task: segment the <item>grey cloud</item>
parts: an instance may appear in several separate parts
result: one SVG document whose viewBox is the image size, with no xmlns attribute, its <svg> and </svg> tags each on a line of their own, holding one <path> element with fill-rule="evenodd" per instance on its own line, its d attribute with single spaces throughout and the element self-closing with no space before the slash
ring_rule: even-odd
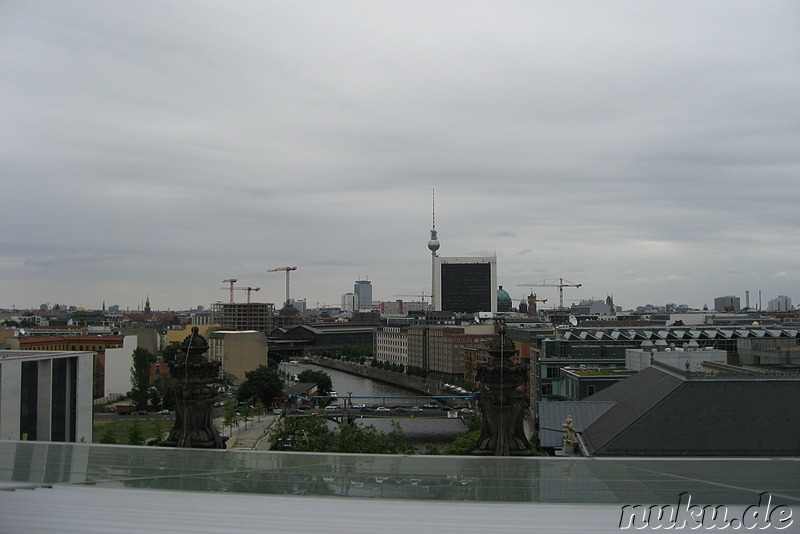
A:
<svg viewBox="0 0 800 534">
<path fill-rule="evenodd" d="M 256 276 L 277 261 L 301 266 L 293 283 L 298 298 L 336 302 L 360 273 L 371 272 L 378 298 L 429 287 L 430 191 L 436 187 L 438 227 L 444 255 L 497 254 L 501 281 L 576 274 L 599 295 L 616 286 L 620 301 L 713 299 L 713 291 L 742 291 L 765 280 L 765 292 L 797 293 L 796 274 L 785 267 L 796 259 L 797 138 L 800 128 L 796 33 L 800 10 L 795 2 L 680 2 L 661 5 L 622 2 L 538 5 L 514 1 L 501 6 L 457 3 L 245 2 L 233 8 L 184 2 L 130 6 L 77 2 L 68 5 L 8 4 L 0 15 L 0 172 L 5 186 L 0 223 L 17 244 L 0 252 L 16 276 L 0 287 L 15 303 L 60 300 L 91 294 L 95 287 L 63 269 L 99 250 L 112 255 L 116 273 L 95 281 L 105 288 L 120 284 L 120 299 L 138 300 L 147 290 L 170 299 L 173 308 L 219 298 L 216 279 L 252 275 L 266 301 L 282 301 L 281 283 Z M 26 284 L 25 263 L 52 274 L 52 284 Z M 739 265 L 739 273 L 717 273 L 718 264 Z"/>
</svg>

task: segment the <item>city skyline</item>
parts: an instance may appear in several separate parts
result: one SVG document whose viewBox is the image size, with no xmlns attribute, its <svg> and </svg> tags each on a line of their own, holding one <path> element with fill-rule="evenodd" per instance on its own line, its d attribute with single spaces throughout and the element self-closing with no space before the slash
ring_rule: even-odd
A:
<svg viewBox="0 0 800 534">
<path fill-rule="evenodd" d="M 284 299 L 284 275 L 268 270 L 291 264 L 291 298 L 334 305 L 367 272 L 377 300 L 395 300 L 394 295 L 430 293 L 431 191 L 436 189 L 436 226 L 443 256 L 497 256 L 497 280 L 516 300 L 530 292 L 520 285 L 562 277 L 583 286 L 564 294 L 569 301 L 610 296 L 623 308 L 672 302 L 700 309 L 722 295 L 762 297 L 762 307 L 781 294 L 800 302 L 800 220 L 797 216 L 800 120 L 795 97 L 800 91 L 796 30 L 800 8 L 795 2 L 683 1 L 660 5 L 625 2 L 476 5 L 409 1 L 404 3 L 242 2 L 236 8 L 179 1 L 136 6 L 78 1 L 54 6 L 12 0 L 0 6 L 0 130 L 2 193 L 0 248 L 0 308 L 35 308 L 50 301 L 99 309 L 103 302 L 134 310 L 148 295 L 155 309 L 182 310 L 229 299 L 222 280 L 236 278 L 242 286 L 261 287 L 252 300 L 280 304 Z M 549 304 L 558 298 L 555 288 L 534 288 Z"/>
<path fill-rule="evenodd" d="M 660 303 L 646 302 L 635 304 L 626 308 L 614 304 L 614 308 L 622 312 L 642 312 L 649 313 L 656 309 L 678 313 L 685 311 L 736 312 L 751 310 L 766 312 L 783 312 L 796 310 L 791 297 L 781 294 L 771 299 L 757 294 L 740 297 L 736 295 L 715 296 L 702 305 L 697 307 L 674 301 Z M 0 311 L 16 311 L 34 312 L 43 308 L 52 311 L 58 310 L 65 311 L 101 311 L 101 310 L 130 313 L 150 311 L 148 299 L 144 299 L 132 307 L 104 301 L 98 306 L 86 306 L 68 302 L 44 302 L 38 305 L 26 307 L 8 307 L 0 306 Z M 338 303 L 326 303 L 318 302 L 316 306 L 308 306 L 307 298 L 291 299 L 292 303 L 299 302 L 303 303 L 302 310 L 327 308 L 353 311 L 353 304 L 358 301 L 356 293 L 348 292 L 342 294 Z M 152 307 L 152 312 L 168 312 L 211 311 L 215 304 L 224 304 L 228 302 L 216 301 L 211 303 L 179 308 L 165 307 L 167 308 Z M 579 299 L 565 299 L 564 308 L 569 309 L 575 306 L 579 307 L 594 303 L 606 303 L 613 300 L 613 295 L 607 295 L 605 299 L 592 296 Z M 374 299 L 373 304 L 376 308 L 382 303 L 391 303 L 402 301 L 408 304 L 424 302 L 431 305 L 427 293 L 424 299 L 417 299 L 412 295 L 397 295 L 390 299 Z M 556 311 L 559 307 L 557 298 L 540 300 L 539 311 Z M 730 300 L 736 303 L 731 310 L 720 306 L 719 302 Z M 526 298 L 514 299 L 512 311 L 516 311 L 521 302 L 529 303 Z M 252 304 L 265 304 L 254 299 Z M 245 304 L 241 300 L 236 300 L 236 304 Z M 504 289 L 502 285 L 498 285 L 498 290 Z M 537 297 L 543 296 L 540 292 Z M 531 287 L 530 292 L 535 293 Z"/>
</svg>

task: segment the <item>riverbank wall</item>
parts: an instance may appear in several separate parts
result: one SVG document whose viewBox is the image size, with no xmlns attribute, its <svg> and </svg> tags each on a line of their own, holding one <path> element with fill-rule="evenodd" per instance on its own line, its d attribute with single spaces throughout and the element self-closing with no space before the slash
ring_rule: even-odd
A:
<svg viewBox="0 0 800 534">
<path fill-rule="evenodd" d="M 311 357 L 306 362 L 312 364 L 337 370 L 406 389 L 427 395 L 436 396 L 443 396 L 454 395 L 451 391 L 444 389 L 440 381 L 413 376 L 369 366 L 361 365 L 351 362 L 318 357 Z"/>
</svg>

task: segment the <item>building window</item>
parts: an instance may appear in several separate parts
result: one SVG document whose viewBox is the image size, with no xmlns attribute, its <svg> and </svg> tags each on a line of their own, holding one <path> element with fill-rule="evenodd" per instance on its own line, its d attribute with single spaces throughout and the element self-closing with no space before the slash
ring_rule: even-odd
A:
<svg viewBox="0 0 800 534">
<path fill-rule="evenodd" d="M 593 395 L 594 394 L 596 390 L 596 386 L 592 385 L 588 385 L 587 388 L 587 396 Z"/>
<path fill-rule="evenodd" d="M 67 433 L 67 419 L 66 417 L 69 407 L 67 395 L 68 387 L 68 358 L 53 359 L 52 366 L 52 387 L 51 410 L 51 441 L 66 441 Z"/>
<path fill-rule="evenodd" d="M 34 361 L 29 362 L 23 362 L 21 368 L 20 412 L 20 439 L 25 440 L 37 440 L 38 392 L 38 362 Z"/>
</svg>

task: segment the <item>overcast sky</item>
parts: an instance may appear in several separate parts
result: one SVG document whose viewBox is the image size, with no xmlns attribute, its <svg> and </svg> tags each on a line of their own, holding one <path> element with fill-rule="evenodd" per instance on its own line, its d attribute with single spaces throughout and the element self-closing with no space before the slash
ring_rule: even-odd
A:
<svg viewBox="0 0 800 534">
<path fill-rule="evenodd" d="M 41 303 L 138 308 L 148 295 L 155 309 L 182 309 L 229 300 L 221 280 L 237 277 L 239 286 L 261 287 L 252 301 L 282 303 L 285 277 L 271 267 L 298 266 L 291 276 L 291 297 L 335 305 L 362 277 L 372 280 L 375 300 L 431 291 L 429 233 L 434 189 L 441 256 L 497 255 L 498 280 L 515 299 L 531 292 L 521 285 L 561 277 L 583 286 L 565 289 L 565 299 L 613 297 L 623 308 L 671 302 L 701 307 L 718 296 L 751 294 L 751 305 L 784 294 L 800 304 L 800 5 L 796 0 L 471 2 L 459 1 L 56 1 L 6 0 L 0 4 L 0 307 L 38 307 Z M 557 303 L 556 288 L 534 288 L 540 296 Z"/>
</svg>

